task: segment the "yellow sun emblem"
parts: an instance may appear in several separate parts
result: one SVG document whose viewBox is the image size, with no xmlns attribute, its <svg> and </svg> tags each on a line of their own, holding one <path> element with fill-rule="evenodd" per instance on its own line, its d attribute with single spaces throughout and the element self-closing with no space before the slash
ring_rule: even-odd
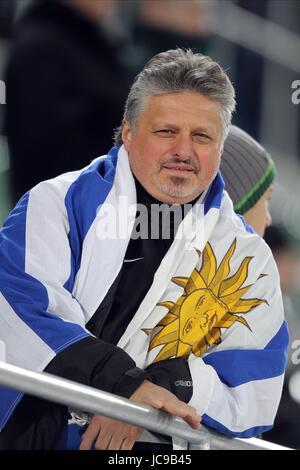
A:
<svg viewBox="0 0 300 470">
<path fill-rule="evenodd" d="M 230 271 L 229 263 L 236 249 L 236 238 L 229 248 L 218 268 L 215 255 L 209 242 L 207 243 L 203 251 L 202 265 L 199 271 L 195 268 L 189 278 L 183 277 L 172 277 L 172 282 L 184 288 L 184 292 L 176 302 L 168 301 L 162 302 L 157 305 L 168 308 L 168 313 L 158 324 L 155 328 L 142 330 L 149 335 L 160 326 L 160 331 L 155 333 L 150 342 L 149 351 L 159 346 L 163 346 L 153 362 L 174 357 L 186 357 L 192 352 L 199 357 L 206 351 L 208 347 L 221 342 L 221 328 L 229 328 L 237 321 L 251 330 L 247 321 L 242 317 L 235 314 L 245 314 L 266 301 L 258 298 L 242 299 L 253 284 L 241 288 L 248 275 L 248 267 L 253 257 L 249 256 L 244 258 L 235 274 L 228 278 Z M 266 275 L 260 274 L 259 279 Z M 196 250 L 200 258 L 200 251 Z"/>
</svg>

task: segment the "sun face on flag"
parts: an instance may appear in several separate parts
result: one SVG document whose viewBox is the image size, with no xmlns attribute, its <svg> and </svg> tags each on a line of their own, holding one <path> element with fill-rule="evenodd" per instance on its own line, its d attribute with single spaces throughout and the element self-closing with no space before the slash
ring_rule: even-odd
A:
<svg viewBox="0 0 300 470">
<path fill-rule="evenodd" d="M 159 331 L 154 334 L 150 342 L 149 351 L 159 346 L 163 346 L 155 358 L 153 362 L 174 357 L 187 357 L 191 352 L 199 357 L 206 351 L 208 347 L 221 342 L 221 328 L 230 328 L 236 321 L 251 330 L 246 319 L 236 314 L 245 314 L 261 304 L 268 301 L 256 298 L 245 299 L 241 298 L 250 288 L 253 284 L 242 287 L 248 276 L 248 267 L 253 257 L 249 256 L 244 258 L 235 274 L 230 276 L 230 261 L 236 251 L 236 240 L 235 238 L 217 268 L 216 257 L 210 244 L 207 243 L 203 251 L 201 270 L 194 269 L 190 277 L 172 277 L 172 282 L 183 288 L 184 292 L 176 302 L 166 301 L 157 304 L 168 309 L 168 313 L 158 324 L 155 328 L 142 330 L 149 335 L 160 326 Z M 197 250 L 199 259 L 202 254 Z M 265 276 L 261 274 L 257 280 Z"/>
</svg>

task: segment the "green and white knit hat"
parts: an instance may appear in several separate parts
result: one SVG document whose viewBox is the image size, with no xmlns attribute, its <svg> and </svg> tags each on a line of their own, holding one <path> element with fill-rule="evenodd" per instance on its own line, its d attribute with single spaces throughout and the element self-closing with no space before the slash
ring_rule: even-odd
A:
<svg viewBox="0 0 300 470">
<path fill-rule="evenodd" d="M 224 151 L 222 156 L 220 169 L 225 183 L 225 188 L 233 202 L 234 208 L 239 214 L 243 214 L 253 207 L 265 192 L 274 180 L 276 173 L 274 163 L 270 156 L 264 148 L 248 134 L 236 126 L 231 126 L 229 133 L 224 145 Z"/>
</svg>

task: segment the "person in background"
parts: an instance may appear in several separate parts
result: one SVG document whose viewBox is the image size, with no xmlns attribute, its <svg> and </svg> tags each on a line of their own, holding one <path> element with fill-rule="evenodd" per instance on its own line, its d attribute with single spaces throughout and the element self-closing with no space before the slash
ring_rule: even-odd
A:
<svg viewBox="0 0 300 470">
<path fill-rule="evenodd" d="M 118 125 L 122 116 L 122 107 L 128 91 L 127 75 L 118 60 L 118 52 L 119 44 L 115 44 L 102 25 L 105 19 L 113 13 L 114 0 L 36 0 L 24 12 L 15 26 L 10 57 L 8 61 L 5 80 L 6 84 L 7 99 L 5 125 L 11 159 L 11 174 L 14 197 L 15 201 L 40 181 L 51 178 L 59 174 L 85 166 L 94 158 L 103 153 L 112 146 L 114 128 Z"/>
<path fill-rule="evenodd" d="M 283 299 L 284 310 L 291 337 L 290 341 L 287 368 L 281 400 L 273 429 L 264 434 L 264 439 L 293 448 L 300 448 L 299 428 L 300 418 L 300 404 L 294 400 L 289 391 L 289 381 L 299 366 L 293 364 L 292 356 L 295 351 L 293 347 L 295 341 L 299 341 L 300 321 L 300 303 L 299 298 L 296 294 L 297 270 L 299 261 L 287 232 L 283 227 L 271 225 L 271 217 L 269 212 L 268 203 L 272 195 L 275 172 L 274 164 L 270 156 L 262 146 L 245 132 L 238 127 L 232 126 L 225 142 L 221 165 L 221 169 L 227 191 L 233 202 L 235 211 L 244 216 L 246 222 L 252 226 L 255 231 L 265 239 L 272 252 L 278 268 Z"/>
<path fill-rule="evenodd" d="M 231 126 L 229 133 L 224 145 L 224 151 L 222 156 L 220 169 L 225 183 L 225 188 L 229 195 L 233 203 L 235 212 L 243 216 L 248 224 L 262 237 L 266 229 L 272 222 L 269 210 L 269 202 L 272 196 L 274 179 L 276 174 L 274 163 L 271 157 L 263 147 L 247 133 L 241 129 L 235 126 Z"/>
<path fill-rule="evenodd" d="M 300 391 L 299 386 L 294 386 L 294 379 L 299 373 L 299 356 L 300 324 L 300 307 L 299 284 L 299 254 L 296 248 L 295 241 L 283 226 L 273 225 L 266 229 L 264 238 L 272 252 L 279 271 L 285 316 L 287 321 L 290 334 L 289 354 L 282 397 L 273 429 L 264 434 L 264 438 L 273 442 L 293 448 L 300 449 L 300 435 L 299 431 L 300 421 Z"/>
</svg>

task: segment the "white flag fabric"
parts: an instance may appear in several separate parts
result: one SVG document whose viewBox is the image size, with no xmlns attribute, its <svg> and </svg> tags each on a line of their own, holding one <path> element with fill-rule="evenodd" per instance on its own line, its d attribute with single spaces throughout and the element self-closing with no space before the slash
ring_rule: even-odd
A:
<svg viewBox="0 0 300 470">
<path fill-rule="evenodd" d="M 155 361 L 181 356 L 187 358 L 193 380 L 193 394 L 191 402 L 202 416 L 203 423 L 231 436 L 252 437 L 268 429 L 272 426 L 281 395 L 288 337 L 283 311 L 278 273 L 269 248 L 234 212 L 219 173 L 208 190 L 202 195 L 181 223 L 174 241 L 158 268 L 151 287 L 118 343 L 142 369 Z M 39 184 L 23 197 L 7 219 L 0 233 L 0 341 L 5 343 L 7 363 L 42 372 L 57 353 L 90 334 L 85 326 L 97 309 L 121 269 L 135 219 L 136 203 L 135 185 L 125 148 L 112 148 L 107 156 L 98 158 L 82 171 L 68 173 Z M 23 394 L 0 386 L 0 429 L 4 426 Z M 106 223 L 117 217 L 114 232 Z"/>
</svg>

